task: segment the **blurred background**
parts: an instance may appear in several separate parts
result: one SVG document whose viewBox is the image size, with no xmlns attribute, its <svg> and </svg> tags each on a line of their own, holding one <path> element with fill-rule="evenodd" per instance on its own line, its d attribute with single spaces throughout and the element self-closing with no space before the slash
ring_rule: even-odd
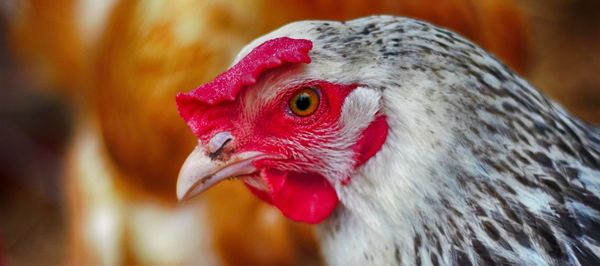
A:
<svg viewBox="0 0 600 266">
<path fill-rule="evenodd" d="M 372 14 L 396 14 L 423 19 L 459 32 L 492 52 L 548 95 L 588 123 L 600 124 L 600 1 L 594 0 L 307 0 L 173 0 L 1 0 L 0 5 L 0 265 L 178 265 L 320 265 L 321 261 L 311 228 L 287 221 L 274 209 L 258 201 L 238 182 L 228 182 L 185 204 L 176 203 L 175 181 L 179 167 L 194 144 L 194 138 L 177 114 L 174 99 L 176 92 L 192 89 L 226 69 L 234 55 L 245 43 L 288 22 L 303 19 L 350 19 Z"/>
</svg>

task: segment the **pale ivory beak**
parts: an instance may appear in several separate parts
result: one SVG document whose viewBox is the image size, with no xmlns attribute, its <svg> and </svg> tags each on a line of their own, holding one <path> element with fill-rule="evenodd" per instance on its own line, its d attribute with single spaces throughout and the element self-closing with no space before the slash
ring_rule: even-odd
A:
<svg viewBox="0 0 600 266">
<path fill-rule="evenodd" d="M 178 176 L 177 185 L 177 198 L 181 201 L 190 199 L 223 180 L 230 178 L 248 175 L 257 172 L 257 170 L 252 163 L 259 159 L 263 159 L 270 156 L 260 152 L 250 151 L 232 155 L 229 160 L 225 161 L 213 160 L 209 157 L 204 149 L 198 144 L 187 158 L 181 168 Z"/>
</svg>

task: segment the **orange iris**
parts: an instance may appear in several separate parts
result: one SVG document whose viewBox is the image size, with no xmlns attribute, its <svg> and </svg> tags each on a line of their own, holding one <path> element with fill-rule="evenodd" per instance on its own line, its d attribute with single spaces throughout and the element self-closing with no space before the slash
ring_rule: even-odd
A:
<svg viewBox="0 0 600 266">
<path fill-rule="evenodd" d="M 301 116 L 307 116 L 313 114 L 316 110 L 318 108 L 320 99 L 318 94 L 316 90 L 312 88 L 307 87 L 300 90 L 294 94 L 291 98 L 289 102 L 289 107 L 292 112 L 296 115 Z"/>
</svg>

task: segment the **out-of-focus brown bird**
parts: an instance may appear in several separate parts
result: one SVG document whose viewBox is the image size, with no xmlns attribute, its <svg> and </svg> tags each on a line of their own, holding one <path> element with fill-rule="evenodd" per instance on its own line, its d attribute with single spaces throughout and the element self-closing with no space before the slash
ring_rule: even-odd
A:
<svg viewBox="0 0 600 266">
<path fill-rule="evenodd" d="M 8 30 L 9 40 L 13 52 L 30 71 L 31 77 L 42 83 L 39 87 L 52 89 L 67 93 L 81 94 L 83 84 L 88 78 L 90 62 L 96 40 L 104 25 L 105 16 L 111 9 L 112 1 L 76 0 L 59 0 L 55 1 L 31 0 L 17 0 L 4 2 L 0 7 L 9 26 Z"/>
<path fill-rule="evenodd" d="M 535 42 L 531 55 L 532 59 L 535 63 L 534 68 L 530 75 L 533 83 L 544 89 L 547 94 L 558 100 L 572 113 L 591 123 L 600 124 L 600 79 L 597 74 L 600 67 L 600 35 L 598 31 L 600 24 L 600 1 L 590 0 L 563 1 L 557 0 L 543 1 L 523 0 L 526 13 L 531 14 L 531 26 L 536 29 L 531 34 Z"/>
<path fill-rule="evenodd" d="M 227 66 L 237 51 L 248 41 L 288 22 L 301 19 L 333 19 L 342 20 L 371 14 L 384 13 L 418 17 L 455 30 L 488 48 L 515 68 L 525 73 L 528 65 L 528 51 L 527 26 L 518 5 L 513 1 L 499 0 L 404 0 L 400 1 L 384 0 L 367 2 L 354 0 L 341 3 L 331 0 L 301 1 L 252 0 L 232 2 L 190 0 L 186 1 L 120 1 L 100 6 L 108 10 L 106 18 L 90 22 L 81 19 L 80 10 L 94 9 L 93 1 L 62 0 L 61 4 L 33 0 L 25 1 L 28 12 L 12 28 L 14 47 L 19 48 L 24 58 L 42 65 L 44 75 L 58 87 L 66 88 L 79 112 L 79 124 L 68 161 L 69 208 L 73 263 L 178 263 L 196 261 L 219 264 L 261 264 L 266 265 L 313 264 L 319 260 L 310 228 L 288 222 L 277 211 L 255 199 L 240 184 L 233 182 L 216 188 L 198 200 L 182 206 L 175 202 L 175 185 L 177 173 L 194 139 L 176 113 L 173 100 L 176 92 L 189 89 L 209 80 Z M 90 34 L 84 29 L 99 29 L 98 34 Z M 41 28 L 53 34 L 36 34 Z"/>
</svg>

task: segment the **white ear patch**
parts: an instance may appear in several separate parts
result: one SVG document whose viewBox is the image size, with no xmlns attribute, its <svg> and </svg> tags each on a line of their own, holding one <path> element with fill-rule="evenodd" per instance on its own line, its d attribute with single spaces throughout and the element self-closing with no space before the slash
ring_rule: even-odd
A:
<svg viewBox="0 0 600 266">
<path fill-rule="evenodd" d="M 341 137 L 349 139 L 354 139 L 375 119 L 375 114 L 379 111 L 381 95 L 379 91 L 362 87 L 358 87 L 348 95 L 343 105 L 342 109 L 340 122 L 341 124 Z"/>
</svg>

